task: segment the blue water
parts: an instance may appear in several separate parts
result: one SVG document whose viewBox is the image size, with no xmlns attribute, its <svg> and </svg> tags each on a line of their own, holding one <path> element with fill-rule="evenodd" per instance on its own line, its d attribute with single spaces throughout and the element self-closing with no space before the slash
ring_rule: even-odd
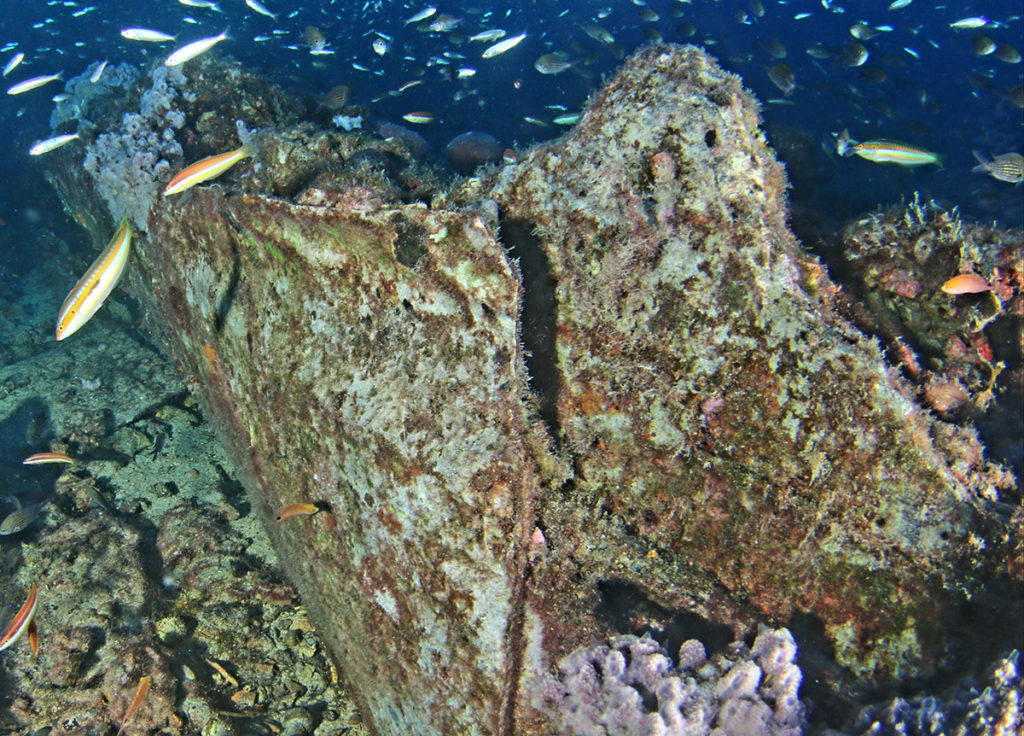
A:
<svg viewBox="0 0 1024 736">
<path fill-rule="evenodd" d="M 23 50 L 27 60 L 4 81 L 7 86 L 28 77 L 62 70 L 71 77 L 96 60 L 144 65 L 160 59 L 185 42 L 231 29 L 231 38 L 217 49 L 300 94 L 315 96 L 340 83 L 353 88 L 353 105 L 367 105 L 375 116 L 400 122 L 403 114 L 424 110 L 436 114 L 435 123 L 415 128 L 432 143 L 437 156 L 449 138 L 470 129 L 486 130 L 511 147 L 559 135 L 564 127 L 540 127 L 524 120 L 527 115 L 548 122 L 563 110 L 574 112 L 620 63 L 615 51 L 629 53 L 657 33 L 666 41 L 704 44 L 762 100 L 768 134 L 791 172 L 793 205 L 835 222 L 919 192 L 980 219 L 1018 226 L 1024 221 L 1023 189 L 974 173 L 972 148 L 989 155 L 1021 150 L 1024 113 L 1007 98 L 1022 82 L 1022 66 L 972 54 L 971 37 L 982 32 L 994 41 L 1024 48 L 1019 3 L 1011 0 L 938 4 L 916 0 L 904 9 L 889 11 L 887 2 L 712 0 L 648 0 L 643 8 L 630 1 L 481 3 L 437 9 L 463 19 L 453 33 L 422 32 L 404 21 L 428 3 L 266 1 L 276 19 L 253 12 L 242 0 L 220 0 L 221 13 L 168 0 L 127 3 L 106 1 L 5 3 L 0 29 L 1 63 Z M 20 96 L 0 98 L 0 133 L 9 143 L 0 150 L 4 171 L 18 173 L 1 182 L 0 219 L 12 223 L 35 206 L 53 207 L 26 154 L 31 142 L 49 136 L 50 97 L 61 90 L 56 84 Z M 946 166 L 908 170 L 835 155 L 832 134 L 845 127 L 855 139 L 894 138 L 944 154 Z M 804 50 L 814 42 L 835 50 L 854 40 L 848 29 L 857 21 L 893 28 L 862 42 L 871 54 L 865 66 L 850 68 L 833 59 L 814 60 Z M 466 37 L 491 27 L 529 35 L 517 48 L 489 60 L 479 58 L 487 42 L 469 42 Z M 532 68 L 537 56 L 555 50 L 565 51 L 580 69 L 546 77 Z M 126 26 L 141 26 L 178 34 L 178 41 L 163 45 L 126 41 L 118 33 Z M 767 68 L 780 61 L 791 66 L 798 86 L 788 98 L 768 80 Z M 306 25 L 316 26 L 327 39 L 333 55 L 312 56 L 301 38 Z M 594 22 L 615 35 L 616 49 L 597 42 L 580 29 Z M 983 16 L 993 21 L 986 29 L 956 30 L 948 24 L 965 16 Z M 424 83 L 371 105 L 369 101 L 416 78 Z M 381 57 L 370 48 L 378 32 L 391 37 L 389 52 Z M 457 67 L 475 67 L 475 77 L 453 79 Z M 768 54 L 774 41 L 786 48 L 784 59 Z M 645 22 L 640 13 L 652 11 L 659 19 Z M 432 62 L 447 53 L 450 66 Z"/>
</svg>

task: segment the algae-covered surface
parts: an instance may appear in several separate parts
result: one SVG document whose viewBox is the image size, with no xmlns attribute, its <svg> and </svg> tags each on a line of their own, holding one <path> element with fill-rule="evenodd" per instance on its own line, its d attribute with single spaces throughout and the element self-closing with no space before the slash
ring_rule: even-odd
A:
<svg viewBox="0 0 1024 736">
<path fill-rule="evenodd" d="M 46 173 L 70 213 L 101 243 L 119 212 L 131 212 L 140 226 L 125 287 L 92 323 L 65 343 L 18 344 L 1 379 L 12 433 L 25 439 L 7 461 L 28 505 L 50 500 L 0 560 L 11 573 L 4 600 L 15 608 L 31 583 L 40 590 L 38 660 L 23 641 L 9 651 L 12 725 L 87 733 L 114 729 L 141 677 L 153 683 L 132 727 L 170 733 L 361 733 L 348 691 L 369 731 L 381 735 L 623 733 L 642 721 L 654 732 L 686 714 L 686 679 L 673 677 L 658 693 L 642 689 L 668 672 L 703 671 L 702 698 L 739 723 L 775 714 L 779 733 L 852 726 L 859 706 L 917 686 L 944 686 L 999 662 L 1001 719 L 1012 719 L 1019 674 L 1007 650 L 1023 642 L 1001 623 L 1021 614 L 1020 495 L 1011 470 L 991 461 L 965 413 L 937 411 L 934 382 L 963 383 L 966 402 L 983 410 L 996 393 L 995 368 L 1020 332 L 1019 236 L 983 268 L 1001 272 L 998 313 L 954 302 L 959 318 L 936 326 L 937 299 L 896 331 L 874 301 L 846 292 L 787 229 L 786 175 L 761 132 L 759 106 L 737 79 L 696 47 L 655 45 L 634 56 L 593 97 L 575 129 L 465 180 L 444 181 L 415 158 L 410 138 L 317 130 L 282 94 L 235 65 L 204 61 L 185 76 L 152 75 L 165 107 L 87 140 L 88 156 L 122 166 L 119 150 L 179 135 L 185 144 L 143 187 L 119 186 L 108 168 L 76 168 L 71 147 L 54 152 Z M 217 183 L 161 198 L 159 172 L 226 148 L 240 134 L 255 152 Z M 976 352 L 932 378 L 907 374 L 900 339 L 929 347 L 929 330 L 959 330 Z M 870 258 L 875 234 L 853 228 L 849 267 L 872 295 L 895 277 Z M 70 454 L 73 465 L 18 467 L 21 456 L 48 448 Z M 925 284 L 938 272 L 921 245 L 922 258 L 898 266 Z M 753 639 L 767 623 L 773 628 L 774 660 Z M 627 669 L 626 648 L 643 653 L 648 672 Z M 26 308 L 41 334 L 51 329 L 38 306 Z M 968 269 L 969 247 L 942 262 Z M 209 111 L 244 108 L 245 124 Z M 702 671 L 699 638 L 717 649 Z M 920 226 L 886 234 L 922 242 Z M 907 304 L 883 298 L 882 306 L 909 314 Z"/>
<path fill-rule="evenodd" d="M 0 538 L 0 598 L 4 611 L 16 611 L 33 585 L 37 587 L 38 656 L 33 655 L 26 635 L 4 651 L 0 679 L 0 733 L 104 734 L 116 732 L 140 678 L 151 678 L 151 689 L 128 725 L 131 733 L 200 734 L 266 733 L 355 735 L 367 733 L 339 682 L 338 671 L 292 587 L 283 578 L 274 552 L 236 476 L 174 366 L 131 327 L 129 301 L 120 296 L 71 344 L 37 340 L 0 368 L 4 492 L 39 512 L 21 532 Z M 12 305 L 33 316 L 22 327 L 27 334 L 52 334 L 52 309 L 63 295 L 56 292 L 74 273 L 66 267 L 50 288 L 49 310 L 35 309 L 32 301 Z M 20 461 L 33 453 L 52 450 L 69 454 L 74 464 L 23 466 Z"/>
</svg>

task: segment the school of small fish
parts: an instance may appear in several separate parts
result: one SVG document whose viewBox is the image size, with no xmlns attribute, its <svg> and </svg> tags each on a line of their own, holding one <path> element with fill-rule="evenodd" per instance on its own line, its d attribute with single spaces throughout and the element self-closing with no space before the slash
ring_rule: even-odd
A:
<svg viewBox="0 0 1024 736">
<path fill-rule="evenodd" d="M 556 134 L 558 127 L 573 123 L 588 93 L 599 83 L 601 71 L 624 57 L 628 49 L 647 42 L 695 42 L 709 48 L 728 67 L 755 82 L 760 74 L 780 96 L 768 100 L 768 105 L 817 105 L 824 87 L 845 101 L 833 129 L 856 128 L 867 140 L 840 153 L 876 162 L 915 167 L 920 158 L 909 152 L 928 149 L 903 134 L 893 137 L 887 123 L 897 122 L 892 103 L 873 91 L 880 84 L 917 99 L 923 111 L 936 115 L 936 90 L 914 89 L 915 66 L 932 62 L 949 48 L 964 49 L 981 63 L 966 71 L 975 97 L 990 95 L 994 104 L 1020 109 L 1024 103 L 1021 81 L 999 89 L 992 81 L 1000 64 L 1020 65 L 1020 14 L 998 17 L 982 4 L 934 7 L 934 23 L 925 26 L 915 15 L 923 6 L 900 0 L 868 9 L 834 0 L 775 0 L 620 0 L 602 5 L 565 6 L 556 13 L 528 1 L 517 9 L 490 10 L 454 5 L 446 8 L 407 0 L 396 8 L 377 0 L 350 3 L 328 0 L 313 11 L 282 0 L 245 0 L 237 31 L 194 32 L 188 26 L 209 29 L 235 10 L 214 0 L 178 0 L 179 6 L 202 15 L 182 15 L 172 28 L 162 13 L 159 23 L 120 26 L 120 38 L 148 47 L 176 44 L 163 58 L 167 66 L 182 66 L 226 42 L 249 47 L 278 42 L 284 50 L 344 58 L 313 63 L 314 69 L 329 69 L 342 77 L 333 88 L 355 89 L 350 74 L 375 76 L 386 90 L 369 101 L 383 115 L 421 126 L 446 124 L 446 110 L 422 106 L 428 100 L 445 109 L 455 105 L 483 105 L 498 73 L 516 74 L 510 93 L 523 92 L 515 101 L 523 139 Z M 571 70 L 580 82 L 566 84 L 566 101 L 531 109 L 529 90 L 538 88 L 533 74 L 560 78 Z M 44 54 L 10 40 L 0 51 L 12 53 L 2 69 L 5 78 L 24 68 L 46 66 Z M 57 23 L 56 9 L 75 18 L 96 18 L 103 6 L 81 6 L 74 0 L 48 0 L 55 13 L 36 24 L 41 30 Z M 1001 182 L 1018 183 L 1011 151 L 973 169 Z M 64 79 L 63 71 L 26 77 L 7 88 L 8 95 L 23 95 Z M 80 139 L 73 130 L 33 143 L 30 155 L 42 155 Z M 770 24 L 791 25 L 807 41 L 799 51 Z M 878 141 L 900 144 L 904 154 L 890 154 L 874 145 Z M 107 61 L 101 61 L 93 73 L 93 82 L 101 80 Z M 949 151 L 938 150 L 932 163 L 953 159 Z M 409 93 L 413 84 L 424 84 L 429 94 Z M 402 110 L 403 94 L 412 102 Z M 977 150 L 993 144 L 980 141 Z"/>
</svg>

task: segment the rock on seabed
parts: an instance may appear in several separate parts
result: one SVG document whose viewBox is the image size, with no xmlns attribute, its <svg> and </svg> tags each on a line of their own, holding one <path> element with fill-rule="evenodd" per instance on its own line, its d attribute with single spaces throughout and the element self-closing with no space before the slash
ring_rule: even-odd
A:
<svg viewBox="0 0 1024 736">
<path fill-rule="evenodd" d="M 877 685 L 905 675 L 927 675 L 950 660 L 949 639 L 979 568 L 994 572 L 1006 560 L 979 557 L 971 535 L 994 515 L 978 496 L 1012 480 L 985 461 L 972 433 L 933 420 L 885 363 L 876 343 L 836 316 L 830 300 L 835 288 L 785 227 L 785 176 L 760 131 L 757 105 L 734 78 L 695 47 L 655 46 L 638 54 L 597 94 L 576 129 L 452 195 L 464 206 L 404 204 L 354 183 L 332 190 L 310 185 L 289 197 L 260 192 L 258 181 L 282 180 L 285 157 L 256 157 L 256 174 L 242 166 L 224 181 L 155 203 L 137 250 L 131 286 L 165 345 L 186 372 L 239 471 L 277 551 L 371 725 L 380 734 L 543 734 L 559 728 L 535 706 L 545 675 L 566 653 L 681 612 L 748 633 L 760 622 L 812 621 L 839 662 L 837 680 Z M 296 500 L 320 503 L 327 511 L 274 524 L 276 509 Z M 68 202 L 90 200 L 67 176 L 57 187 Z M 327 146 L 316 158 L 326 168 L 345 161 Z M 279 133 L 269 128 L 261 140 L 272 148 Z"/>
</svg>

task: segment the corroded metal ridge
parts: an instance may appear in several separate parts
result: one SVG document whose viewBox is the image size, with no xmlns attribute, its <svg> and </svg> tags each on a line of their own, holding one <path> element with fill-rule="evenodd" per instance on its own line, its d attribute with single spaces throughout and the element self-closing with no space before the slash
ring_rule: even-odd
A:
<svg viewBox="0 0 1024 736">
<path fill-rule="evenodd" d="M 514 268 L 480 215 L 432 212 L 418 205 L 364 209 L 301 206 L 254 196 L 227 198 L 205 189 L 178 206 L 158 210 L 149 221 L 151 242 L 177 245 L 148 249 L 147 272 L 167 274 L 152 289 L 174 351 L 192 374 L 265 519 L 282 504 L 297 501 L 324 502 L 330 513 L 268 526 L 276 546 L 371 721 L 383 733 L 500 733 L 506 730 L 503 693 L 510 689 L 510 623 L 519 590 L 523 525 L 534 492 L 532 466 L 523 443 L 524 425 L 517 341 L 518 284 Z"/>
<path fill-rule="evenodd" d="M 536 617 L 534 648 L 558 659 L 594 624 L 590 609 L 580 612 L 581 576 L 596 589 L 627 586 L 650 607 L 637 605 L 630 623 L 642 626 L 650 609 L 689 611 L 747 629 L 754 617 L 790 622 L 795 614 L 807 614 L 823 628 L 839 662 L 859 677 L 877 681 L 901 674 L 932 671 L 945 655 L 948 622 L 960 600 L 955 566 L 968 556 L 972 487 L 1007 481 L 997 470 L 987 477 L 974 436 L 931 421 L 896 375 L 887 371 L 876 344 L 832 314 L 829 297 L 833 287 L 816 261 L 803 254 L 785 224 L 785 176 L 759 129 L 758 107 L 739 82 L 696 48 L 655 47 L 639 54 L 599 93 L 575 130 L 557 142 L 536 147 L 499 175 L 493 192 L 507 220 L 533 224 L 555 281 L 558 440 L 575 467 L 571 494 L 547 495 L 536 508 L 554 552 L 533 575 L 529 609 Z M 600 610 L 600 598 L 592 591 L 587 599 Z"/>
</svg>

